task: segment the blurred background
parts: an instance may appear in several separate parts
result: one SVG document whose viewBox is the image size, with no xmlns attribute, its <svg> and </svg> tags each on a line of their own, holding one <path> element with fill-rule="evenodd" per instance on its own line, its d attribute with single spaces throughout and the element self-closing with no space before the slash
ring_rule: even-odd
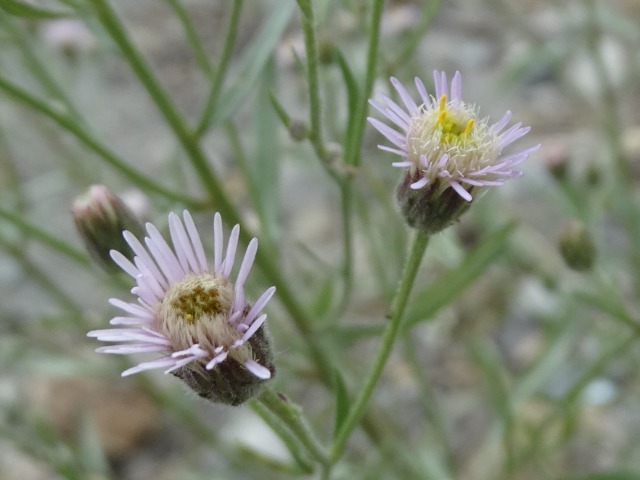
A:
<svg viewBox="0 0 640 480">
<path fill-rule="evenodd" d="M 636 0 L 447 0 L 384 2 L 375 93 L 389 92 L 389 75 L 411 88 L 414 75 L 431 84 L 431 70 L 462 71 L 464 99 L 495 120 L 511 109 L 515 121 L 533 126 L 518 147 L 543 143 L 523 167 L 524 177 L 487 193 L 456 225 L 433 238 L 420 271 L 406 325 L 371 405 L 383 428 L 375 443 L 357 430 L 332 479 L 640 479 L 640 360 L 638 311 L 640 306 L 640 2 Z M 41 2 L 26 10 L 16 1 L 0 0 L 0 480 L 79 479 L 167 480 L 315 478 L 296 468 L 286 448 L 252 408 L 208 404 L 187 392 L 177 379 L 154 372 L 123 379 L 118 374 L 136 360 L 96 354 L 87 330 L 105 327 L 116 311 L 106 303 L 109 297 L 128 298 L 129 280 L 111 277 L 91 262 L 75 229 L 70 205 L 94 183 L 109 186 L 143 220 L 166 228 L 167 212 L 190 208 L 210 250 L 212 214 L 215 210 L 176 134 L 94 11 L 95 1 Z M 346 277 L 341 193 L 307 141 L 296 142 L 275 107 L 296 121 L 307 121 L 309 102 L 300 14 L 294 1 L 116 0 L 109 2 L 163 90 L 191 126 L 211 168 L 261 244 L 276 257 L 294 294 L 313 316 L 317 340 L 329 350 L 351 393 L 357 391 L 374 355 L 411 235 L 395 207 L 393 193 L 398 177 L 392 156 L 375 148 L 384 139 L 367 125 L 362 142 L 360 167 L 352 175 L 352 272 Z M 325 147 L 339 160 L 349 142 L 346 126 L 353 108 L 348 92 L 349 72 L 358 86 L 364 83 L 371 1 L 315 1 Z M 267 310 L 279 371 L 273 385 L 301 406 L 322 441 L 330 438 L 335 416 L 335 394 L 321 384 L 309 361 L 307 349 L 276 299 Z M 597 253 L 573 264 L 572 247 L 583 254 L 585 234 Z M 255 298 L 270 283 L 258 272 L 248 285 Z M 570 245 L 564 255 L 577 270 L 568 267 L 558 246 L 561 236 Z M 70 18 L 43 18 L 58 11 L 77 12 Z M 233 42 L 228 41 L 229 25 L 236 25 Z"/>
</svg>

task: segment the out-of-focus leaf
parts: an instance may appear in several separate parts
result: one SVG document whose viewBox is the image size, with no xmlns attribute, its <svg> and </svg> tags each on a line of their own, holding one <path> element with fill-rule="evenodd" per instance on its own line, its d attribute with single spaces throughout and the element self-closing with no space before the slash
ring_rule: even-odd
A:
<svg viewBox="0 0 640 480">
<path fill-rule="evenodd" d="M 509 223 L 493 233 L 479 245 L 468 253 L 459 266 L 443 275 L 425 290 L 418 294 L 409 306 L 405 319 L 404 327 L 409 328 L 415 324 L 429 319 L 441 309 L 449 304 L 481 275 L 492 264 L 506 251 L 506 246 L 510 235 L 515 227 L 515 223 Z"/>
<path fill-rule="evenodd" d="M 277 244 L 279 235 L 278 228 L 279 184 L 280 160 L 277 131 L 278 123 L 275 112 L 271 107 L 269 96 L 275 74 L 273 67 L 273 62 L 269 62 L 268 67 L 264 71 L 258 87 L 260 92 L 256 107 L 254 130 L 257 140 L 254 151 L 251 172 L 253 178 L 249 181 L 254 191 L 256 209 L 261 220 L 264 232 L 272 246 Z"/>
<path fill-rule="evenodd" d="M 241 62 L 232 86 L 220 96 L 220 102 L 215 110 L 212 118 L 209 123 L 218 123 L 227 120 L 237 109 L 240 104 L 254 89 L 257 81 L 289 21 L 294 11 L 294 1 L 279 1 L 268 19 L 264 22 L 263 27 L 253 40 L 253 44 Z"/>
<path fill-rule="evenodd" d="M 348 139 L 353 136 L 353 132 L 356 127 L 357 121 L 355 117 L 358 108 L 359 94 L 357 82 L 348 63 L 340 51 L 336 48 L 334 53 L 343 78 L 347 93 L 348 118 L 347 123 L 346 138 Z"/>
<path fill-rule="evenodd" d="M 604 472 L 582 476 L 571 476 L 561 477 L 557 480 L 636 480 L 640 479 L 640 471 L 634 472 L 624 472 L 620 471 L 616 472 Z"/>
<path fill-rule="evenodd" d="M 42 8 L 23 2 L 15 0 L 0 0 L 0 10 L 14 16 L 29 18 L 44 19 L 48 19 L 66 17 L 72 16 L 72 13 Z"/>
<path fill-rule="evenodd" d="M 311 308 L 314 315 L 318 318 L 323 318 L 327 315 L 331 308 L 334 294 L 334 285 L 336 280 L 333 276 L 329 276 L 323 281 L 314 297 Z"/>
<path fill-rule="evenodd" d="M 340 430 L 342 424 L 347 417 L 350 406 L 350 402 L 348 392 L 343 378 L 338 369 L 334 369 L 334 390 L 336 394 L 336 411 L 334 431 L 334 438 Z"/>
<path fill-rule="evenodd" d="M 108 462 L 101 441 L 99 432 L 95 423 L 91 417 L 87 412 L 83 412 L 80 416 L 77 435 L 79 439 L 77 456 L 83 470 L 94 475 L 99 475 L 107 478 L 109 474 L 109 469 Z"/>
<path fill-rule="evenodd" d="M 319 329 L 316 333 L 321 336 L 325 336 L 329 337 L 336 348 L 346 348 L 359 341 L 367 339 L 381 335 L 384 329 L 384 325 L 379 324 L 377 325 L 337 325 L 329 327 L 325 329 Z"/>
<path fill-rule="evenodd" d="M 575 293 L 578 300 L 592 306 L 609 315 L 613 318 L 629 326 L 635 330 L 639 329 L 640 325 L 635 319 L 633 315 L 628 312 L 620 295 L 619 291 L 609 287 L 611 286 L 601 284 L 598 293 L 579 292 Z"/>
</svg>

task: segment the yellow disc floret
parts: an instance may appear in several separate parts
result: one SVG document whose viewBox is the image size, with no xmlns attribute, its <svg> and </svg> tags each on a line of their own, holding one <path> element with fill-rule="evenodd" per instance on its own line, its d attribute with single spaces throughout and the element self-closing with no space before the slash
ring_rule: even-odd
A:
<svg viewBox="0 0 640 480">
<path fill-rule="evenodd" d="M 494 162 L 499 155 L 495 133 L 490 130 L 486 120 L 477 120 L 475 108 L 460 101 L 449 102 L 447 95 L 442 94 L 435 109 L 422 105 L 412 118 L 407 132 L 406 147 L 408 159 L 431 180 L 443 170 L 464 176 L 468 172 L 479 169 Z M 445 166 L 437 166 L 438 161 L 445 155 L 449 156 Z M 428 163 L 421 162 L 421 157 L 425 157 Z"/>
<path fill-rule="evenodd" d="M 223 347 L 227 350 L 243 335 L 228 321 L 234 299 L 233 286 L 228 280 L 205 273 L 189 275 L 169 288 L 159 307 L 158 318 L 160 330 L 171 342 L 172 348 L 176 351 L 187 349 L 194 344 L 198 344 L 203 349 L 212 351 L 219 347 Z M 251 348 L 247 343 L 234 349 L 229 352 L 236 360 L 241 361 L 251 358 Z"/>
</svg>

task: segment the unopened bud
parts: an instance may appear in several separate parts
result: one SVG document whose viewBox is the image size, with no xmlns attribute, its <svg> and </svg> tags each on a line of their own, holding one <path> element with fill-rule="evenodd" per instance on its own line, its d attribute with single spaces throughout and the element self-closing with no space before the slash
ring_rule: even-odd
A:
<svg viewBox="0 0 640 480">
<path fill-rule="evenodd" d="M 578 271 L 583 271 L 590 270 L 594 263 L 596 255 L 596 248 L 592 238 L 585 226 L 581 222 L 575 221 L 568 221 L 565 225 L 559 239 L 559 248 L 562 256 L 566 264 L 572 269 Z"/>
<path fill-rule="evenodd" d="M 568 172 L 569 156 L 569 152 L 567 146 L 563 144 L 554 144 L 556 145 L 547 146 L 544 150 L 546 167 L 549 172 L 556 180 L 561 181 L 565 180 Z"/>
<path fill-rule="evenodd" d="M 123 237 L 122 232 L 127 230 L 138 236 L 142 236 L 143 229 L 137 218 L 119 197 L 114 194 L 104 185 L 92 185 L 86 193 L 80 196 L 74 201 L 71 209 L 77 229 L 90 255 L 102 268 L 111 273 L 119 272 L 120 270 L 110 257 L 111 249 L 119 251 L 131 259 L 133 258 L 133 253 Z"/>
<path fill-rule="evenodd" d="M 289 123 L 288 129 L 291 137 L 294 141 L 299 142 L 303 141 L 307 139 L 309 135 L 309 129 L 307 124 L 305 121 L 298 119 L 292 119 Z"/>
<path fill-rule="evenodd" d="M 324 65 L 328 65 L 334 63 L 336 56 L 336 49 L 335 42 L 328 38 L 321 38 L 318 43 L 318 57 L 320 62 Z"/>
<path fill-rule="evenodd" d="M 586 176 L 585 176 L 587 184 L 591 187 L 595 187 L 601 183 L 602 179 L 602 175 L 601 168 L 596 163 L 592 162 L 587 167 L 586 172 Z"/>
<path fill-rule="evenodd" d="M 71 59 L 75 59 L 78 55 L 92 50 L 96 46 L 96 41 L 93 35 L 83 23 L 76 19 L 56 19 L 44 23 L 41 34 L 45 41 L 64 55 Z"/>
</svg>

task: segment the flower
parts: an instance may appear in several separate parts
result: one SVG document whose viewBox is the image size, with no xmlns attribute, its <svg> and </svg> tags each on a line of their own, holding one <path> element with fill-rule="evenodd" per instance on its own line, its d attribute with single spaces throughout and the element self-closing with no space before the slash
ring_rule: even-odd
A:
<svg viewBox="0 0 640 480">
<path fill-rule="evenodd" d="M 118 251 L 111 251 L 112 258 L 122 269 L 136 280 L 137 285 L 130 291 L 138 297 L 138 304 L 111 298 L 110 303 L 125 312 L 127 316 L 116 316 L 109 322 L 122 328 L 90 331 L 87 335 L 102 341 L 119 344 L 97 348 L 97 352 L 114 354 L 161 353 L 161 358 L 141 363 L 123 372 L 124 376 L 152 369 L 162 369 L 179 377 L 200 395 L 211 400 L 236 405 L 255 395 L 263 381 L 271 378 L 275 371 L 268 339 L 263 327 L 267 315 L 261 312 L 275 292 L 275 287 L 268 288 L 252 306 L 245 297 L 244 286 L 257 252 L 257 238 L 250 241 L 234 282 L 230 279 L 238 245 L 239 225 L 233 227 L 224 253 L 222 220 L 218 213 L 214 217 L 213 240 L 213 269 L 209 268 L 200 237 L 190 214 L 185 210 L 183 216 L 184 222 L 174 213 L 169 214 L 169 228 L 173 249 L 168 244 L 154 225 L 147 223 L 146 249 L 131 232 L 124 232 L 124 237 L 135 254 L 133 263 Z"/>
<path fill-rule="evenodd" d="M 490 124 L 488 118 L 479 118 L 476 107 L 463 101 L 461 95 L 461 76 L 459 72 L 454 75 L 450 90 L 445 72 L 434 71 L 435 96 L 429 95 L 422 81 L 416 77 L 415 84 L 423 103 L 417 104 L 406 89 L 396 78 L 391 78 L 391 82 L 399 95 L 405 109 L 384 94 L 382 105 L 370 99 L 371 105 L 393 123 L 392 127 L 375 118 L 369 117 L 369 122 L 394 145 L 392 146 L 379 145 L 380 149 L 399 155 L 403 159 L 391 165 L 405 170 L 405 176 L 399 187 L 398 196 L 403 211 L 412 226 L 420 226 L 433 234 L 452 223 L 467 209 L 474 196 L 486 187 L 502 185 L 506 179 L 520 177 L 523 173 L 513 168 L 525 161 L 530 153 L 541 146 L 535 145 L 504 155 L 503 149 L 529 132 L 530 128 L 518 123 L 505 130 L 512 114 L 508 110 L 498 122 Z"/>
</svg>

